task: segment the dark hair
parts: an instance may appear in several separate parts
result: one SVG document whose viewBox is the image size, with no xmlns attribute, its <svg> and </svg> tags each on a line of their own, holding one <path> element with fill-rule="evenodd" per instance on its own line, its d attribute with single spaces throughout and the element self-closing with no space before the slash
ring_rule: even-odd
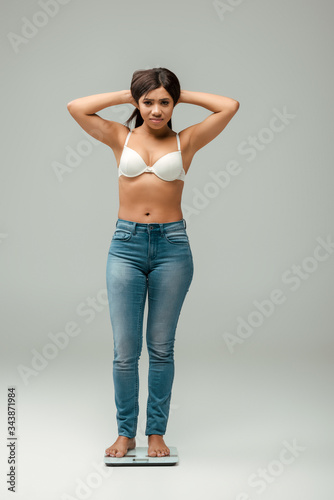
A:
<svg viewBox="0 0 334 500">
<path fill-rule="evenodd" d="M 180 83 L 176 75 L 171 71 L 165 68 L 159 67 L 146 70 L 136 70 L 133 74 L 130 89 L 132 96 L 137 104 L 141 96 L 146 94 L 150 91 L 163 86 L 173 99 L 174 107 L 180 96 L 181 90 Z M 125 125 L 130 128 L 131 121 L 135 118 L 135 128 L 139 126 L 143 123 L 143 119 L 138 108 L 135 108 L 132 114 L 124 124 Z M 167 124 L 171 129 L 172 127 L 171 118 Z"/>
</svg>

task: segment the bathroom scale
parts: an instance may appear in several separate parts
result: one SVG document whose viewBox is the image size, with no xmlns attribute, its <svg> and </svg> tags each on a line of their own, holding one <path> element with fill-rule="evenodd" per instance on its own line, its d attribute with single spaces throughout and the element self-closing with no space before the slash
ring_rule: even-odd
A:
<svg viewBox="0 0 334 500">
<path fill-rule="evenodd" d="M 104 458 L 104 462 L 106 466 L 130 466 L 157 465 L 161 466 L 174 465 L 178 463 L 178 453 L 176 447 L 169 446 L 170 455 L 161 457 L 152 457 L 147 454 L 148 450 L 148 447 L 137 447 L 133 449 L 128 451 L 123 457 L 113 457 L 105 455 Z"/>
</svg>

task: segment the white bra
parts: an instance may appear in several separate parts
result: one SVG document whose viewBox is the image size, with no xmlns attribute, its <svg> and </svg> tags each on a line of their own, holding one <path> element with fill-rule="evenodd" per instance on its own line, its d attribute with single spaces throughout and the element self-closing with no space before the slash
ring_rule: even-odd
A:
<svg viewBox="0 0 334 500">
<path fill-rule="evenodd" d="M 153 173 L 163 180 L 168 181 L 172 181 L 178 179 L 184 181 L 185 175 L 181 154 L 179 137 L 178 132 L 176 135 L 178 147 L 178 151 L 174 151 L 166 154 L 156 161 L 153 166 L 147 166 L 146 164 L 138 152 L 126 146 L 133 129 L 131 129 L 128 134 L 125 142 L 120 161 L 118 174 L 119 176 L 123 175 L 127 177 L 135 177 L 145 172 Z"/>
</svg>

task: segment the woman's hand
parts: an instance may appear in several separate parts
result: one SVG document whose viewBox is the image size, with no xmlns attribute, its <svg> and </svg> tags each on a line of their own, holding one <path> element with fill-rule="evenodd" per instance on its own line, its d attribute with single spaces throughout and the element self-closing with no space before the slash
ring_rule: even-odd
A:
<svg viewBox="0 0 334 500">
<path fill-rule="evenodd" d="M 130 90 L 129 90 L 126 95 L 126 103 L 130 103 L 131 104 L 137 108 L 138 108 L 138 104 L 137 103 L 133 97 Z"/>
<path fill-rule="evenodd" d="M 175 105 L 175 106 L 180 103 L 182 102 L 182 91 L 181 89 L 179 99 L 178 100 Z"/>
</svg>

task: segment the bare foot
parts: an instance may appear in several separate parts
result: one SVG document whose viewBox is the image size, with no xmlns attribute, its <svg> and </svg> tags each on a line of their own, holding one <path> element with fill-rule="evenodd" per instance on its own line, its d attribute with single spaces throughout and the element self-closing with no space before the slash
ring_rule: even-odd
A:
<svg viewBox="0 0 334 500">
<path fill-rule="evenodd" d="M 105 450 L 106 456 L 118 457 L 122 457 L 126 454 L 128 450 L 134 449 L 136 447 L 136 443 L 135 438 L 129 438 L 125 436 L 118 436 L 117 441 L 116 439 L 115 443 Z"/>
<path fill-rule="evenodd" d="M 163 437 L 164 436 L 160 435 L 153 434 L 148 436 L 148 455 L 153 457 L 158 456 L 167 456 L 171 453 L 169 449 L 166 445 L 163 439 Z"/>
</svg>

